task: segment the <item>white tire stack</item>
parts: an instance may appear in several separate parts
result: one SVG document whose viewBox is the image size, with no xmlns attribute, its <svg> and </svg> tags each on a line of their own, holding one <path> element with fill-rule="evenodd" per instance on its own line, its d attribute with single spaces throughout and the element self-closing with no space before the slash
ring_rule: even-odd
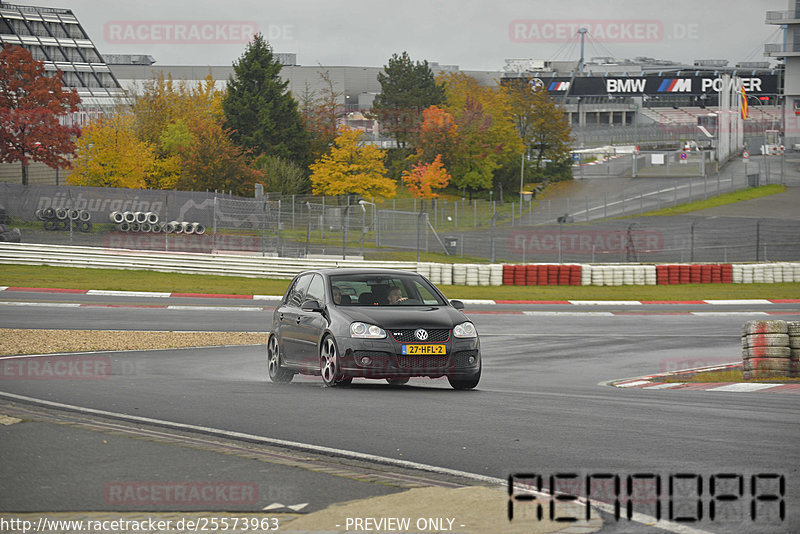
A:
<svg viewBox="0 0 800 534">
<path fill-rule="evenodd" d="M 491 286 L 501 286 L 503 283 L 503 264 L 491 264 L 490 267 L 490 273 L 489 282 Z"/>
<path fill-rule="evenodd" d="M 417 273 L 426 278 L 430 279 L 431 271 L 431 264 L 429 263 L 418 263 L 417 268 Z"/>
<path fill-rule="evenodd" d="M 441 285 L 453 285 L 453 268 L 452 264 L 441 264 Z"/>
<path fill-rule="evenodd" d="M 743 376 L 744 380 L 790 376 L 796 371 L 796 365 L 792 365 L 789 333 L 787 322 L 778 320 L 769 320 L 765 321 L 751 321 L 742 326 L 742 340 Z"/>
<path fill-rule="evenodd" d="M 581 286 L 587 286 L 592 284 L 592 270 L 591 266 L 586 264 L 581 264 Z"/>
<path fill-rule="evenodd" d="M 466 279 L 466 286 L 479 286 L 479 274 L 478 265 L 467 264 Z"/>
<path fill-rule="evenodd" d="M 430 274 L 429 279 L 432 283 L 437 285 L 441 283 L 441 264 L 435 263 L 430 264 Z"/>
<path fill-rule="evenodd" d="M 657 273 L 655 265 L 647 265 L 643 266 L 644 274 L 644 281 L 645 285 L 657 285 Z"/>
<path fill-rule="evenodd" d="M 467 269 L 467 264 L 454 264 L 452 269 L 453 275 L 452 280 L 454 285 L 466 285 Z"/>
<path fill-rule="evenodd" d="M 793 377 L 800 377 L 800 322 L 787 322 L 787 329 L 789 337 L 790 357 L 792 368 Z"/>
<path fill-rule="evenodd" d="M 481 264 L 482 265 L 478 265 L 478 284 L 481 286 L 490 286 L 490 277 L 491 273 L 490 266 Z"/>
</svg>

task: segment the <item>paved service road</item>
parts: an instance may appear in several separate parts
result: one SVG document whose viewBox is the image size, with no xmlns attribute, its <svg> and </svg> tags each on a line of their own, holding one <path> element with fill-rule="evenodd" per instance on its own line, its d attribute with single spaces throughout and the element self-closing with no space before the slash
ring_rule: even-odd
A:
<svg viewBox="0 0 800 534">
<path fill-rule="evenodd" d="M 263 347 L 237 347 L 111 354 L 112 368 L 122 371 L 103 380 L 71 381 L 37 380 L 1 380 L 0 391 L 97 409 L 336 448 L 438 466 L 502 479 L 519 472 L 548 475 L 567 472 L 660 475 L 666 484 L 670 474 L 702 475 L 707 493 L 709 476 L 720 473 L 743 475 L 749 485 L 752 475 L 773 473 L 785 476 L 785 520 L 781 523 L 767 501 L 759 502 L 762 519 L 773 513 L 771 524 L 748 521 L 702 522 L 701 529 L 711 532 L 790 532 L 800 528 L 800 417 L 800 396 L 787 394 L 625 390 L 598 385 L 603 380 L 655 373 L 675 367 L 736 361 L 740 354 L 739 330 L 742 323 L 765 310 L 736 310 L 734 305 L 718 315 L 595 315 L 589 312 L 559 315 L 477 313 L 472 316 L 482 336 L 485 374 L 477 391 L 453 392 L 444 380 L 414 379 L 405 387 L 393 388 L 381 382 L 355 382 L 351 388 L 326 389 L 315 379 L 303 379 L 284 387 L 267 382 Z M 175 330 L 188 313 L 204 324 L 255 325 L 268 314 L 263 312 L 127 309 L 120 323 L 150 324 L 152 313 Z M 779 309 L 773 318 L 796 319 L 796 305 Z M 28 324 L 52 328 L 51 322 L 30 315 Z M 0 322 L 7 324 L 10 306 L 0 306 Z M 642 512 L 655 514 L 645 503 Z"/>
</svg>

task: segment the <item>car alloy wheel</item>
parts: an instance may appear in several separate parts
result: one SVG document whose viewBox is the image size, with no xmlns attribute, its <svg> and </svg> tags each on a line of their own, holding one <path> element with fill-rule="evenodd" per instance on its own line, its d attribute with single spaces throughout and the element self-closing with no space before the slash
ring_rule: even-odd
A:
<svg viewBox="0 0 800 534">
<path fill-rule="evenodd" d="M 338 352 L 334 339 L 330 336 L 326 336 L 323 340 L 320 350 L 320 373 L 324 384 L 329 387 L 349 384 L 353 378 L 343 378 L 341 374 Z"/>
<path fill-rule="evenodd" d="M 286 383 L 291 382 L 294 374 L 291 370 L 285 369 L 281 366 L 280 347 L 276 336 L 272 335 L 269 339 L 267 348 L 268 372 L 270 380 L 275 383 Z"/>
</svg>

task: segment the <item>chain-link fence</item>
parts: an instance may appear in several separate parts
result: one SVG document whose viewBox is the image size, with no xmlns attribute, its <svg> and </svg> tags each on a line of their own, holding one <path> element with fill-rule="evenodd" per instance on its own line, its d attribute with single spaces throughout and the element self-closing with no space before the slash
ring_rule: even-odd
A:
<svg viewBox="0 0 800 534">
<path fill-rule="evenodd" d="M 117 248 L 294 257 L 335 256 L 399 259 L 391 253 L 413 253 L 410 259 L 432 252 L 472 260 L 563 262 L 793 261 L 800 258 L 800 221 L 737 218 L 641 217 L 634 220 L 609 220 L 748 187 L 747 171 L 740 168 L 708 178 L 630 181 L 614 195 L 606 192 L 580 198 L 572 196 L 522 201 L 501 202 L 482 200 L 357 199 L 353 197 L 282 196 L 270 194 L 256 199 L 213 193 L 56 186 L 0 184 L 0 201 L 10 218 L 10 225 L 21 229 L 22 242 L 83 245 Z M 769 181 L 781 181 L 773 168 Z M 761 183 L 767 180 L 762 168 Z"/>
</svg>

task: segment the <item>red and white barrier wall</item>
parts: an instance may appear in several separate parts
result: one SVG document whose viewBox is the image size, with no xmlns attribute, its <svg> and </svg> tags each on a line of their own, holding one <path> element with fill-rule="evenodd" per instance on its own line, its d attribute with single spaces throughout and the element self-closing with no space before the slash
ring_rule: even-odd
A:
<svg viewBox="0 0 800 534">
<path fill-rule="evenodd" d="M 588 285 L 601 286 L 754 283 L 800 282 L 800 263 L 779 263 L 747 264 L 666 264 L 653 265 L 623 264 L 527 264 L 523 265 L 509 264 L 454 264 L 420 263 L 417 267 L 417 272 L 427 277 L 435 284 L 483 286 L 515 285 L 520 286 Z"/>
</svg>

